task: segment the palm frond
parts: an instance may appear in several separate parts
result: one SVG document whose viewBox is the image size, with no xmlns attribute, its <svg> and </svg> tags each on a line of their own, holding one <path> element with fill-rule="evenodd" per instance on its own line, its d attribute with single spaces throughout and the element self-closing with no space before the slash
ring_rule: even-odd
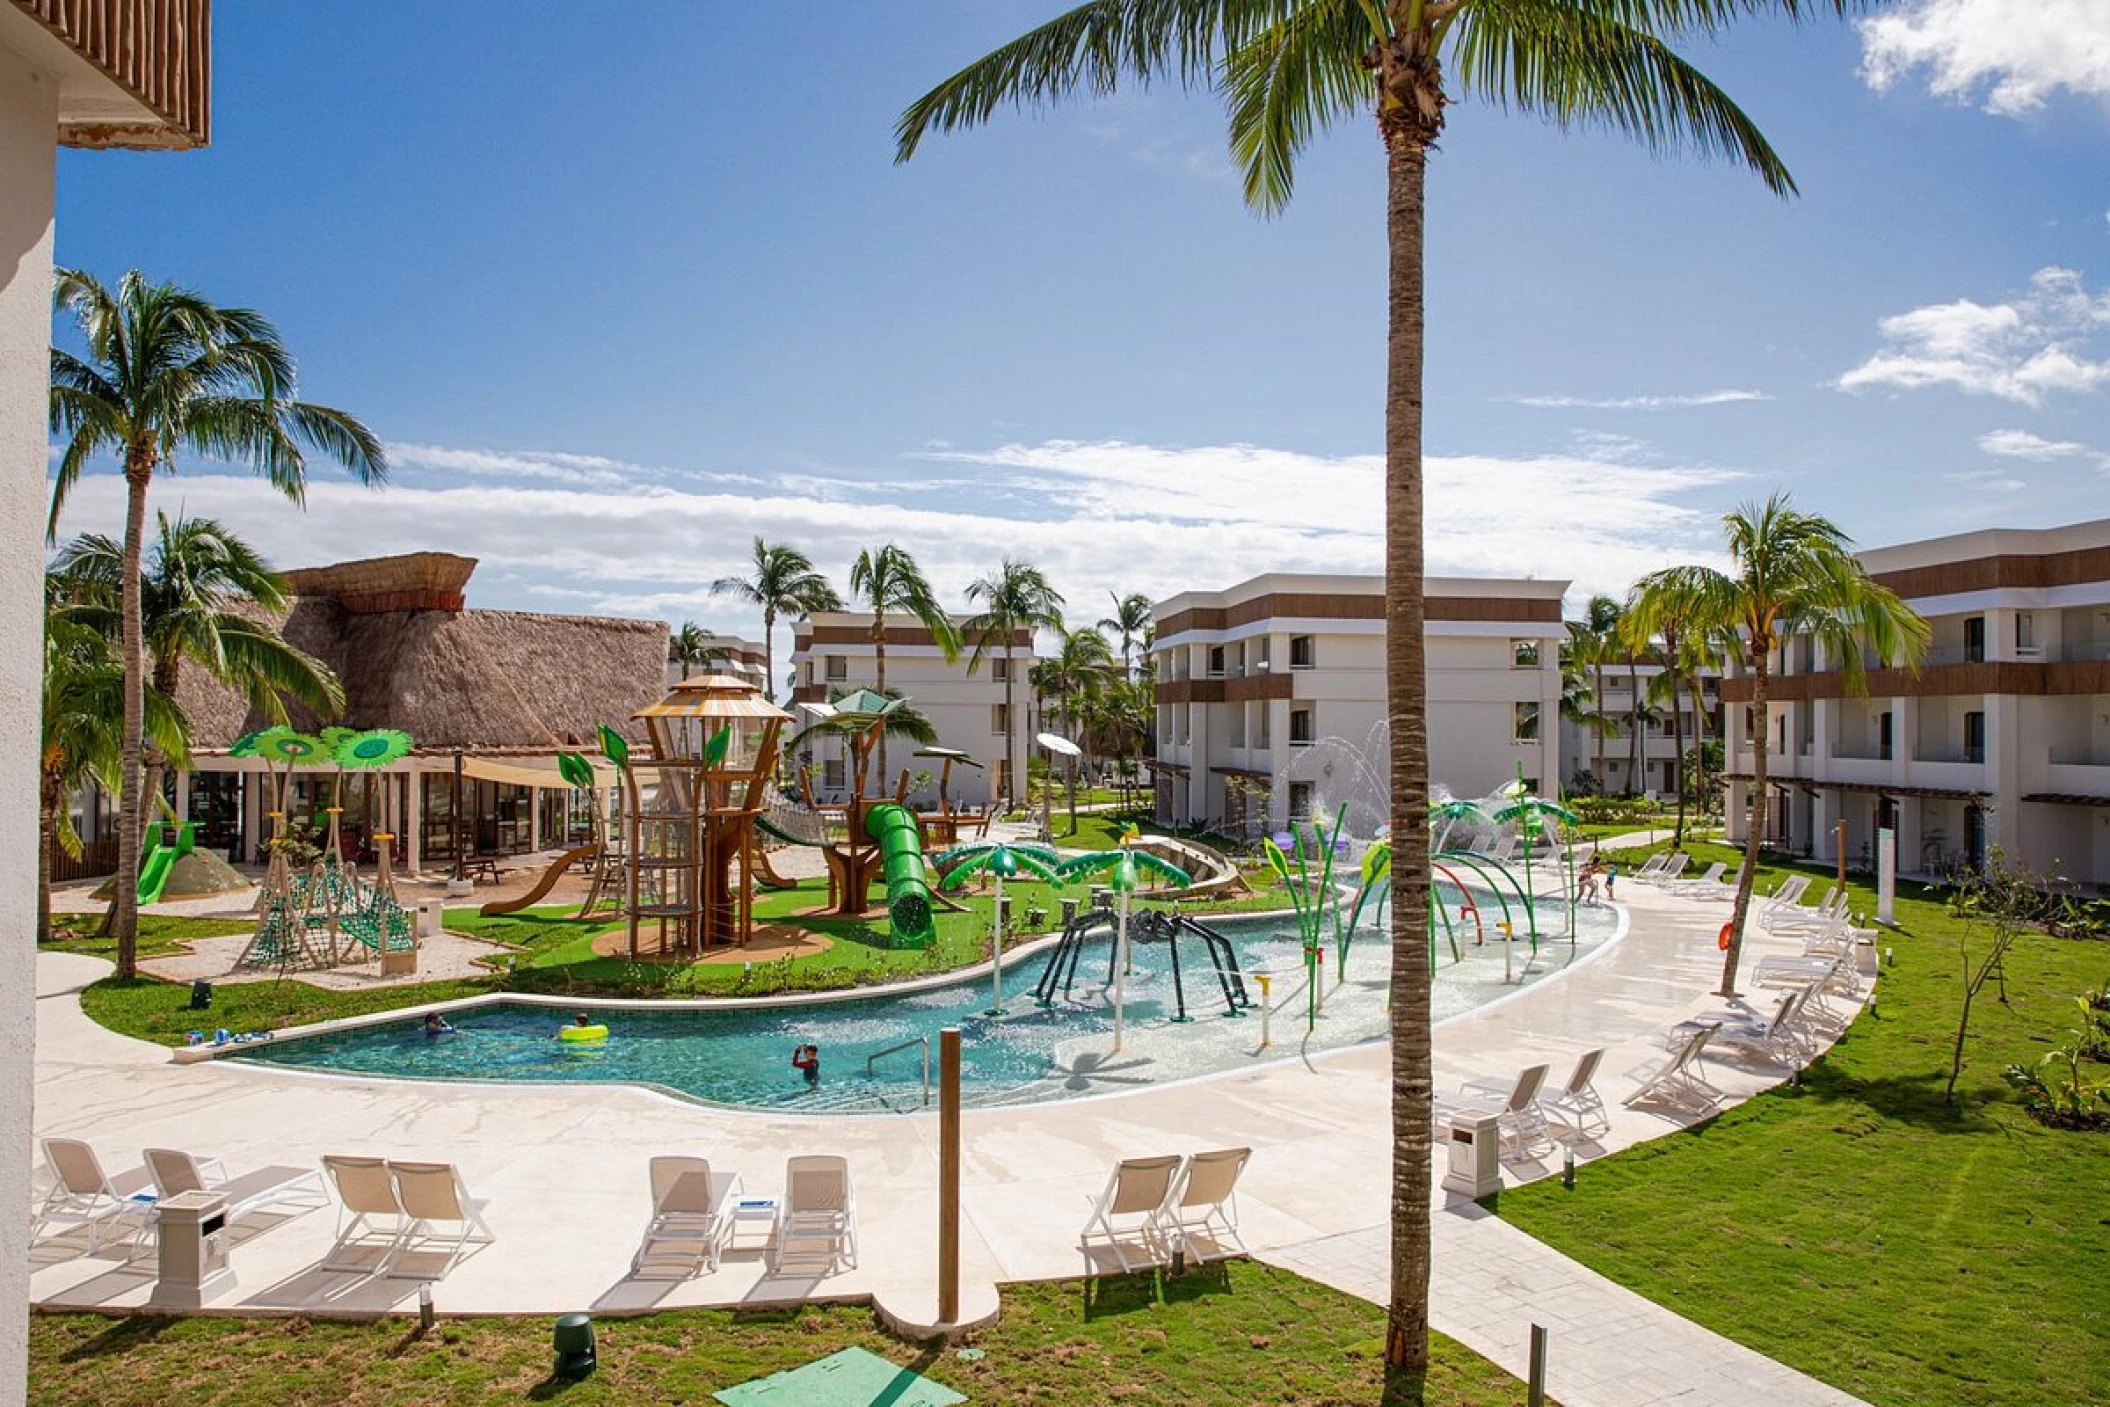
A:
<svg viewBox="0 0 2110 1407">
<path fill-rule="evenodd" d="M 1287 206 L 1293 192 L 1295 159 L 1313 137 L 1339 119 L 1369 110 L 1375 99 L 1375 80 L 1360 61 L 1378 39 L 1363 9 L 1352 0 L 1318 0 L 1293 10 L 1226 56 L 1222 78 L 1229 105 L 1231 152 L 1243 175 L 1246 203 L 1271 214 Z"/>
</svg>

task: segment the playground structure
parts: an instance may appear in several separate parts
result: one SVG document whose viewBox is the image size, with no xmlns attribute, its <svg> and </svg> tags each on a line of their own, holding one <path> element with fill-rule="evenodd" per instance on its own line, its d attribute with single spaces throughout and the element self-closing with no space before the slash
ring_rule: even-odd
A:
<svg viewBox="0 0 2110 1407">
<path fill-rule="evenodd" d="M 951 803 L 949 787 L 952 769 L 955 763 L 980 770 L 984 765 L 971 755 L 957 749 L 933 746 L 920 749 L 912 755 L 917 758 L 935 760 L 941 763 L 937 786 L 937 807 L 936 811 L 919 813 L 917 817 L 925 847 L 947 848 L 959 844 L 963 832 L 973 830 L 979 835 L 986 835 L 992 810 L 955 809 Z"/>
<path fill-rule="evenodd" d="M 566 851 L 550 864 L 530 889 L 514 899 L 488 901 L 479 908 L 480 915 L 490 917 L 518 912 L 539 903 L 568 871 L 578 865 L 592 865 L 593 883 L 574 918 L 619 917 L 624 873 L 619 856 L 614 866 L 603 862 L 611 854 L 607 841 L 607 819 L 600 797 L 600 785 L 591 762 L 577 753 L 559 752 L 558 771 L 568 785 L 594 798 L 590 839 L 584 844 Z"/>
<path fill-rule="evenodd" d="M 1181 939 L 1199 942 L 1211 968 L 1227 1016 L 1238 1016 L 1253 1006 L 1229 938 L 1204 923 L 1176 912 L 1144 911 L 1128 919 L 1126 944 L 1120 941 L 1120 915 L 1111 905 L 1086 908 L 1066 925 L 1033 990 L 1036 1005 L 1047 1007 L 1060 1000 L 1071 1000 L 1085 944 L 1103 933 L 1116 939 L 1110 944 L 1106 988 L 1110 994 L 1123 974 L 1125 954 L 1132 945 L 1162 946 L 1168 956 L 1175 1003 L 1174 1023 L 1190 1021 L 1181 952 Z"/>
<path fill-rule="evenodd" d="M 376 872 L 369 883 L 343 855 L 340 805 L 344 770 L 380 769 L 408 754 L 413 744 L 408 735 L 391 730 L 326 729 L 318 738 L 280 726 L 243 737 L 230 750 L 234 756 L 261 756 L 270 772 L 274 801 L 266 850 L 270 860 L 257 902 L 258 926 L 236 963 L 236 967 L 275 967 L 281 971 L 324 969 L 378 957 L 384 976 L 415 972 L 417 944 L 415 917 L 401 905 L 393 884 L 389 833 L 375 833 Z M 294 767 L 335 761 L 337 770 L 324 840 L 316 860 L 297 876 L 289 859 L 298 840 L 288 833 L 284 798 Z M 382 774 L 385 815 L 387 775 Z"/>
<path fill-rule="evenodd" d="M 161 899 L 176 862 L 194 850 L 196 824 L 184 821 L 177 828 L 173 839 L 168 838 L 165 827 L 157 825 L 150 829 L 154 844 L 142 861 L 136 889 L 137 901 L 142 905 L 155 903 Z"/>
<path fill-rule="evenodd" d="M 650 758 L 634 763 L 627 742 L 610 728 L 601 729 L 604 754 L 617 766 L 622 786 L 627 941 L 630 958 L 698 956 L 713 945 L 747 945 L 752 939 L 753 858 L 759 851 L 755 830 L 778 759 L 779 733 L 788 716 L 762 696 L 758 686 L 728 675 L 714 674 L 681 681 L 661 700 L 632 715 L 645 729 Z M 647 953 L 641 937 L 649 926 L 655 942 Z M 641 784 L 640 772 L 650 772 L 650 787 Z"/>
<path fill-rule="evenodd" d="M 906 707 L 908 701 L 860 688 L 832 704 L 805 703 L 817 719 L 787 743 L 787 751 L 817 733 L 844 737 L 850 755 L 847 773 L 852 796 L 842 808 L 824 808 L 813 799 L 809 777 L 800 775 L 803 809 L 780 799 L 760 818 L 763 831 L 793 843 L 815 845 L 823 854 L 830 882 L 826 914 L 849 918 L 866 916 L 871 885 L 883 880 L 894 946 L 923 947 L 936 940 L 933 910 L 943 902 L 933 893 L 925 876 L 921 826 L 906 802 L 911 778 L 904 768 L 890 799 L 867 796 L 870 759 L 893 716 Z"/>
</svg>

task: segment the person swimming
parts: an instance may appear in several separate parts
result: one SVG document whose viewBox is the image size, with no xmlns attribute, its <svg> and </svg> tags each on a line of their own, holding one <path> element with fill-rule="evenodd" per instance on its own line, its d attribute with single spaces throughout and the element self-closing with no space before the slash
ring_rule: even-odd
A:
<svg viewBox="0 0 2110 1407">
<path fill-rule="evenodd" d="M 456 1029 L 449 1024 L 439 1012 L 428 1012 L 423 1019 L 423 1031 L 426 1036 L 433 1037 L 458 1033 Z"/>
<path fill-rule="evenodd" d="M 817 1087 L 821 1078 L 819 1047 L 815 1044 L 805 1044 L 795 1048 L 791 1063 L 793 1067 L 802 1071 L 808 1087 Z"/>
</svg>

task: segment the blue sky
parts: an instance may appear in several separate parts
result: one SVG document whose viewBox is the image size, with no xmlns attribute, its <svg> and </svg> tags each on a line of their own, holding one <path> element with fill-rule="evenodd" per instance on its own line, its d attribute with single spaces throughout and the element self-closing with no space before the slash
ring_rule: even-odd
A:
<svg viewBox="0 0 2110 1407">
<path fill-rule="evenodd" d="M 300 361 L 302 395 L 361 416 L 392 446 L 392 487 L 372 493 L 318 466 L 305 515 L 210 463 L 156 481 L 156 505 L 230 519 L 287 566 L 429 548 L 478 556 L 474 605 L 686 618 L 754 638 L 760 623 L 705 589 L 761 535 L 802 545 L 839 581 L 859 547 L 902 541 L 950 597 L 1008 553 L 1041 562 L 1084 620 L 1104 613 L 1108 593 L 1220 587 L 1256 571 L 1377 568 L 1385 323 L 1382 153 L 1366 121 L 1343 123 L 1307 153 L 1290 210 L 1265 221 L 1243 207 L 1215 97 L 1163 88 L 999 119 L 892 164 L 892 120 L 927 86 L 1059 8 L 1020 0 L 807 6 L 368 3 L 332 6 L 215 5 L 215 143 L 199 155 L 67 154 L 60 160 L 57 259 L 112 278 L 129 266 L 273 316 Z M 1459 101 L 1429 176 L 1427 384 L 1431 571 L 1570 578 L 1580 593 L 1715 551 L 1723 510 L 1782 487 L 1871 546 L 1991 525 L 2036 526 L 2101 516 L 2110 463 L 2110 6 L 2099 0 L 1907 0 L 1861 25 L 1748 25 L 1688 54 L 1761 123 L 1803 190 L 1781 202 L 1747 173 Z M 117 528 L 122 486 L 109 474 L 85 479 L 61 531 Z"/>
</svg>

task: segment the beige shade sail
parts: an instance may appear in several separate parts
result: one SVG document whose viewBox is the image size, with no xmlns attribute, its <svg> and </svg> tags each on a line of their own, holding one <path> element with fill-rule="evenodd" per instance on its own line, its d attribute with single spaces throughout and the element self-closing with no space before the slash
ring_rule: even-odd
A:
<svg viewBox="0 0 2110 1407">
<path fill-rule="evenodd" d="M 538 759 L 513 758 L 501 761 L 464 755 L 461 769 L 467 777 L 519 786 L 568 789 L 569 785 L 558 772 L 554 756 L 545 765 Z M 614 767 L 604 759 L 589 757 L 588 761 L 593 766 L 597 783 L 602 786 L 615 786 L 618 775 Z"/>
</svg>

